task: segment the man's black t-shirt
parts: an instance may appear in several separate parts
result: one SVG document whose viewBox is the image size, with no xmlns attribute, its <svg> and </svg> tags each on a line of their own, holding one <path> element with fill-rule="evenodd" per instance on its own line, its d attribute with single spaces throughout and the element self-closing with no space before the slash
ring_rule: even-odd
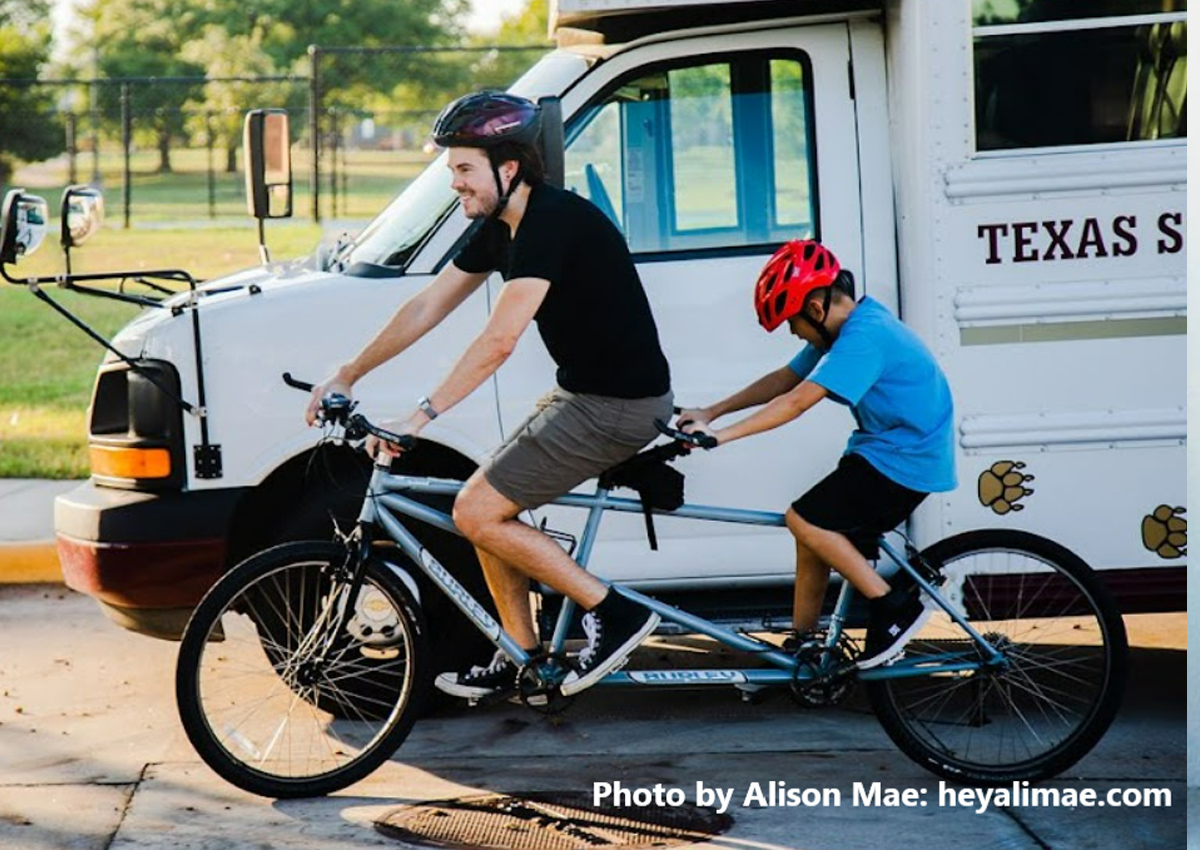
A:
<svg viewBox="0 0 1200 850">
<path fill-rule="evenodd" d="M 514 240 L 506 223 L 488 218 L 456 257 L 454 263 L 465 272 L 480 273 L 498 270 L 506 280 L 527 277 L 549 280 L 551 286 L 535 317 L 543 342 L 557 365 L 557 383 L 567 391 L 625 398 L 643 398 L 663 395 L 670 389 L 669 368 L 661 349 L 653 316 L 624 238 L 607 217 L 585 198 L 547 185 L 534 186 Z"/>
</svg>

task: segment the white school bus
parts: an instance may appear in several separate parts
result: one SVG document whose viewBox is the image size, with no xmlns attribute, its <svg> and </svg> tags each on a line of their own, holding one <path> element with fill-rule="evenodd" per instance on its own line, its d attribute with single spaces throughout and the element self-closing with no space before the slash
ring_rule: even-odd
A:
<svg viewBox="0 0 1200 850">
<path fill-rule="evenodd" d="M 1019 527 L 1059 541 L 1101 571 L 1126 612 L 1183 609 L 1186 557 L 1185 394 L 1186 0 L 892 0 L 885 3 L 562 0 L 551 11 L 558 47 L 513 85 L 517 94 L 557 97 L 563 116 L 562 179 L 608 214 L 626 236 L 657 318 L 678 404 L 705 405 L 788 361 L 798 344 L 784 333 L 765 335 L 755 321 L 750 289 L 761 265 L 785 239 L 819 238 L 855 273 L 859 290 L 891 307 L 927 342 L 947 372 L 956 402 L 958 490 L 926 499 L 907 529 L 918 546 L 973 527 Z M 276 539 L 329 533 L 331 512 L 352 519 L 361 496 L 362 458 L 345 449 L 312 460 L 318 433 L 302 424 L 305 397 L 283 386 L 281 372 L 318 380 L 347 358 L 454 255 L 468 229 L 438 159 L 342 250 L 248 270 L 144 313 L 116 336 L 115 347 L 198 405 L 181 411 L 115 355 L 101 365 L 91 409 L 91 445 L 106 465 L 56 504 L 57 541 L 68 581 L 129 628 L 171 638 L 205 589 L 235 562 Z M 595 571 L 728 622 L 762 624 L 789 611 L 793 548 L 785 530 L 659 518 L 660 551 L 649 553 L 640 516 L 607 517 L 591 565 Z M 833 467 L 854 424 L 846 409 L 828 403 L 780 430 L 682 460 L 689 502 L 779 511 Z M 552 383 L 553 366 L 535 334 L 529 334 L 494 379 L 424 432 L 425 446 L 405 459 L 408 469 L 446 477 L 468 475 Z M 372 419 L 402 415 L 444 375 L 484 322 L 502 281 L 495 275 L 438 329 L 355 388 Z M 468 546 L 436 531 L 424 531 L 431 551 L 463 576 L 476 569 Z M 536 512 L 554 528 L 578 533 L 583 516 L 559 507 Z M 155 447 L 169 462 L 150 469 L 119 462 Z"/>
</svg>

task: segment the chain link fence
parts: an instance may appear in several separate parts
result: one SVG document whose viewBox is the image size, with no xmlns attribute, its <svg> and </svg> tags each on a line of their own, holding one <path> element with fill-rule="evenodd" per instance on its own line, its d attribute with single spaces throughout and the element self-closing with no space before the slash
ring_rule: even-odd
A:
<svg viewBox="0 0 1200 850">
<path fill-rule="evenodd" d="M 54 207 L 63 186 L 86 182 L 105 190 L 110 220 L 124 226 L 199 225 L 246 217 L 241 147 L 243 117 L 248 109 L 266 107 L 287 109 L 293 142 L 294 210 L 314 220 L 367 220 L 426 166 L 434 154 L 426 146 L 431 123 L 449 96 L 481 88 L 505 88 L 550 48 L 495 46 L 461 48 L 429 47 L 335 48 L 314 46 L 309 49 L 309 75 L 216 78 L 182 77 L 42 80 L 0 79 L 0 188 L 18 186 L 45 195 Z M 417 108 L 395 106 L 396 102 L 420 104 Z"/>
</svg>

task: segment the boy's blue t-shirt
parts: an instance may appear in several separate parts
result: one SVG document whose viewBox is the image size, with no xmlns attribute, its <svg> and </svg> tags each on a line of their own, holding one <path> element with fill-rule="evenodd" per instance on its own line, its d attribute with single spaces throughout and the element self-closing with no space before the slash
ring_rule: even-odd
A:
<svg viewBox="0 0 1200 850">
<path fill-rule="evenodd" d="M 848 316 L 828 353 L 808 344 L 788 364 L 794 373 L 825 388 L 833 400 L 849 406 L 858 426 L 850 438 L 846 452 L 860 454 L 888 478 L 912 490 L 926 493 L 952 491 L 956 485 L 953 433 L 953 403 L 947 380 L 930 351 L 912 330 L 898 320 L 879 302 L 864 296 Z"/>
</svg>

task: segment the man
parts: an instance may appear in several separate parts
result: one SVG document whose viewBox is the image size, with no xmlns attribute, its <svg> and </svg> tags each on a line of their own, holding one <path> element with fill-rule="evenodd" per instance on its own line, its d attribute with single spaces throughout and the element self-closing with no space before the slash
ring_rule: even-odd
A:
<svg viewBox="0 0 1200 850">
<path fill-rule="evenodd" d="M 872 621 L 868 644 L 857 665 L 864 670 L 892 661 L 929 615 L 909 581 L 894 589 L 875 571 L 852 540 L 869 542 L 906 520 L 928 493 L 955 489 L 952 400 L 947 381 L 934 358 L 919 338 L 873 298 L 854 299 L 854 281 L 829 250 L 812 240 L 798 240 L 785 244 L 764 267 L 755 286 L 755 305 L 760 323 L 769 333 L 786 321 L 792 333 L 808 343 L 786 366 L 764 376 L 733 395 L 706 408 L 685 410 L 678 419 L 681 428 L 710 432 L 719 445 L 777 427 L 796 418 L 826 398 L 850 407 L 858 425 L 835 471 L 794 502 L 784 516 L 797 545 L 793 621 L 799 639 L 817 626 L 831 567 L 870 600 Z M 723 415 L 763 404 L 758 412 L 724 429 L 712 430 L 710 424 Z"/>
<path fill-rule="evenodd" d="M 503 364 L 532 320 L 557 366 L 557 386 L 467 482 L 454 504 L 454 522 L 476 549 L 504 628 L 529 653 L 540 648 L 528 598 L 530 577 L 556 589 L 582 606 L 589 643 L 560 687 L 565 695 L 576 693 L 623 665 L 629 654 L 658 625 L 658 616 L 615 592 L 573 562 L 553 539 L 516 519 L 520 512 L 545 504 L 632 455 L 656 436 L 654 418 L 669 418 L 672 408 L 669 372 L 650 307 L 622 235 L 597 208 L 578 196 L 544 184 L 540 155 L 534 143 L 540 127 L 540 107 L 525 98 L 495 92 L 481 92 L 458 99 L 445 108 L 434 124 L 433 141 L 448 149 L 448 166 L 465 215 L 482 223 L 468 243 L 425 289 L 406 302 L 364 350 L 314 391 L 307 413 L 311 425 L 322 397 L 334 391 L 349 395 L 353 384 L 372 369 L 404 351 L 449 314 L 498 269 L 506 280 L 486 325 L 442 383 L 417 402 L 413 414 L 388 429 L 413 436 L 476 389 Z M 501 650 L 490 661 L 466 671 L 442 673 L 434 684 L 457 697 L 478 698 L 513 689 L 517 667 Z"/>
</svg>

